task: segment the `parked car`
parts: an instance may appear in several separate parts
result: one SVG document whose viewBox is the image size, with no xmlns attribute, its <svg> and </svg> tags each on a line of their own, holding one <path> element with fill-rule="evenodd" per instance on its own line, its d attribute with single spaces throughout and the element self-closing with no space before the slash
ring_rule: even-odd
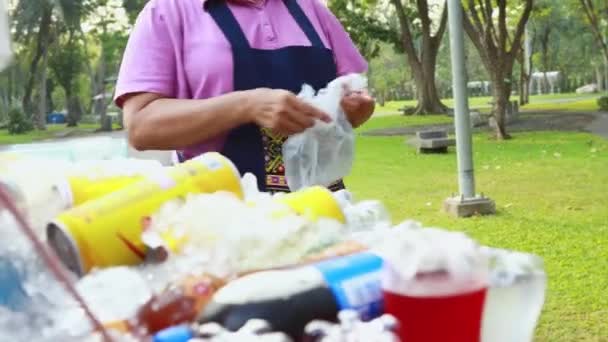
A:
<svg viewBox="0 0 608 342">
<path fill-rule="evenodd" d="M 597 93 L 598 92 L 598 88 L 597 84 L 588 84 L 576 89 L 576 93 L 579 94 Z"/>
</svg>

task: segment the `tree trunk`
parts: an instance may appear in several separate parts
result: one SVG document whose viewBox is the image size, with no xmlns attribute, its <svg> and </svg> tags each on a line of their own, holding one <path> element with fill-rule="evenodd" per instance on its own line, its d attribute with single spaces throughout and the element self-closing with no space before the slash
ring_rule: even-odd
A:
<svg viewBox="0 0 608 342">
<path fill-rule="evenodd" d="M 494 86 L 493 90 L 494 106 L 494 117 L 496 121 L 495 133 L 495 137 L 500 140 L 510 139 L 512 137 L 507 133 L 506 126 L 507 121 L 506 118 L 507 106 L 509 105 L 509 101 L 511 90 L 511 85 L 506 83 L 503 77 L 495 77 L 497 76 L 501 76 L 502 72 L 497 70 L 498 75 L 493 78 Z"/>
<path fill-rule="evenodd" d="M 78 96 L 74 96 L 71 91 L 69 93 L 66 89 L 67 107 L 67 127 L 77 127 L 79 121 L 82 115 L 80 100 Z"/>
<path fill-rule="evenodd" d="M 101 126 L 100 129 L 101 131 L 108 132 L 112 130 L 112 125 L 111 118 L 107 116 L 107 104 L 105 95 L 106 91 L 105 86 L 105 79 L 106 67 L 104 55 L 102 47 L 102 51 L 100 63 L 100 69 L 99 78 L 100 76 L 99 84 L 102 85 L 100 90 L 102 95 L 100 101 L 99 99 L 100 119 Z"/>
<path fill-rule="evenodd" d="M 52 96 L 53 93 L 55 88 L 55 85 L 52 78 L 47 77 L 46 88 L 46 105 L 47 111 L 54 111 L 56 108 Z"/>
<path fill-rule="evenodd" d="M 46 130 L 47 99 L 47 73 L 48 51 L 48 47 L 45 46 L 42 59 L 42 67 L 40 71 L 40 84 L 39 105 L 39 109 L 34 121 L 35 127 L 39 130 Z"/>
<path fill-rule="evenodd" d="M 14 97 L 14 93 L 15 73 L 15 66 L 10 66 L 10 69 L 8 75 L 9 79 L 8 84 L 8 93 L 9 101 L 13 102 L 12 101 Z"/>
<path fill-rule="evenodd" d="M 543 88 L 544 93 L 549 94 L 551 93 L 551 87 L 547 74 L 546 70 L 543 74 Z"/>
<path fill-rule="evenodd" d="M 447 108 L 441 101 L 439 97 L 435 82 L 435 73 L 436 63 L 434 59 L 428 58 L 424 58 L 421 60 L 422 68 L 412 68 L 415 82 L 416 82 L 418 104 L 413 114 L 418 114 L 422 115 L 427 114 L 441 114 L 446 112 Z"/>
<path fill-rule="evenodd" d="M 604 84 L 604 88 L 602 88 L 606 91 L 608 91 L 608 56 L 604 55 L 603 58 L 603 72 L 604 70 L 603 77 L 605 83 Z"/>
<path fill-rule="evenodd" d="M 414 27 L 408 15 L 409 10 L 406 10 L 401 0 L 391 0 L 399 20 L 400 31 L 400 39 L 406 55 L 407 61 L 413 71 L 416 85 L 418 104 L 412 114 L 438 114 L 446 112 L 447 108 L 442 104 L 437 93 L 435 82 L 435 72 L 437 56 L 441 41 L 447 26 L 447 6 L 443 9 L 441 19 L 436 33 L 433 37 L 431 30 L 432 22 L 429 16 L 428 2 L 425 0 L 420 0 L 416 2 L 419 15 L 421 33 L 420 37 L 421 43 L 419 47 L 414 46 L 415 38 L 410 27 Z"/>
<path fill-rule="evenodd" d="M 519 102 L 521 106 L 525 105 L 529 103 L 530 82 L 530 78 L 528 73 L 527 73 L 525 65 L 522 62 L 520 65 L 520 70 L 519 93 Z"/>
<path fill-rule="evenodd" d="M 32 99 L 31 99 L 35 83 L 39 61 L 43 56 L 45 48 L 48 47 L 50 38 L 50 28 L 52 17 L 52 10 L 47 6 L 40 20 L 40 24 L 36 46 L 36 51 L 32 60 L 30 63 L 28 80 L 25 87 L 24 96 L 22 100 L 22 107 L 27 116 L 31 116 L 34 112 L 32 103 Z"/>
</svg>

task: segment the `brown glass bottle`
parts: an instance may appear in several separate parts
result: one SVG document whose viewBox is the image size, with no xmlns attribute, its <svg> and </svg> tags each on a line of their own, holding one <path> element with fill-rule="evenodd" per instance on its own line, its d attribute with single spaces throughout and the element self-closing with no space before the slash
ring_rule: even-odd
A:
<svg viewBox="0 0 608 342">
<path fill-rule="evenodd" d="M 139 309 L 135 317 L 129 320 L 113 322 L 104 325 L 108 328 L 124 332 L 129 332 L 138 337 L 142 337 L 149 336 L 161 330 L 177 325 L 193 322 L 204 308 L 218 289 L 224 285 L 224 280 L 206 274 L 201 276 L 190 276 L 185 278 L 175 285 L 169 287 L 161 293 L 153 296 L 150 300 Z"/>
</svg>

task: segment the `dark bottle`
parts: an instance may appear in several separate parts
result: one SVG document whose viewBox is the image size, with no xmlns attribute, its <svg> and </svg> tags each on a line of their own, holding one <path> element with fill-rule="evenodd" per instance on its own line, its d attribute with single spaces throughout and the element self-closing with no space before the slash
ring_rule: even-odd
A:
<svg viewBox="0 0 608 342">
<path fill-rule="evenodd" d="M 132 333 L 137 336 L 148 336 L 167 328 L 182 324 L 187 324 L 195 321 L 198 315 L 214 294 L 224 283 L 221 279 L 207 275 L 200 276 L 190 276 L 181 280 L 178 284 L 170 287 L 158 295 L 153 296 L 150 300 L 139 309 L 135 317 L 129 320 L 110 323 L 105 326 L 121 331 Z"/>
<path fill-rule="evenodd" d="M 199 323 L 215 322 L 232 331 L 238 330 L 250 319 L 261 319 L 267 321 L 274 331 L 283 332 L 298 341 L 303 339 L 305 325 L 314 320 L 335 321 L 340 310 L 351 309 L 358 311 L 364 319 L 374 318 L 382 314 L 382 295 L 380 281 L 380 274 L 383 259 L 371 253 L 359 253 L 293 269 L 260 272 L 248 275 L 231 282 L 217 292 L 199 316 Z"/>
</svg>

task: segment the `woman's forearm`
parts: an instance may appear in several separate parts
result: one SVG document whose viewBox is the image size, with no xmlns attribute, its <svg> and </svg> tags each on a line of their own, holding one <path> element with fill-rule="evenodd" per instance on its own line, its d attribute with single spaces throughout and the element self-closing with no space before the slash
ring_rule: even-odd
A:
<svg viewBox="0 0 608 342">
<path fill-rule="evenodd" d="M 128 129 L 129 142 L 137 150 L 170 150 L 184 148 L 216 137 L 250 121 L 248 114 L 246 96 L 241 92 L 235 92 L 229 94 L 209 99 L 199 100 L 187 100 L 162 98 L 158 95 L 147 93 L 137 95 L 125 101 L 125 123 Z"/>
</svg>

